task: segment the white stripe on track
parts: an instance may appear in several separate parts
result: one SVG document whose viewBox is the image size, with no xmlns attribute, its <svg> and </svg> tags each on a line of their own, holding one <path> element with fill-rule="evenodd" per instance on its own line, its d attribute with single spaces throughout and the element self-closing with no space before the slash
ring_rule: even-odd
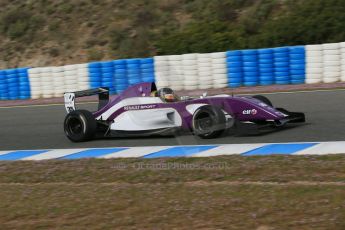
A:
<svg viewBox="0 0 345 230">
<path fill-rule="evenodd" d="M 241 154 L 260 147 L 267 145 L 268 144 L 230 144 L 226 145 L 222 145 L 215 148 L 192 155 L 192 157 L 205 157 L 223 155 L 228 155 Z"/>
<path fill-rule="evenodd" d="M 306 149 L 298 152 L 298 153 L 292 155 L 319 155 L 338 154 L 344 154 L 345 152 L 345 141 L 340 141 L 338 142 L 326 142 L 322 143 L 322 142 L 316 145 Z"/>
<path fill-rule="evenodd" d="M 18 150 L 13 150 L 11 151 L 0 151 L 0 155 L 4 155 L 9 153 L 17 151 Z"/>
<path fill-rule="evenodd" d="M 140 157 L 156 152 L 166 149 L 171 148 L 169 147 L 165 146 L 148 146 L 146 147 L 131 147 L 128 149 L 121 151 L 105 155 L 98 157 L 99 158 L 103 158 L 107 159 L 112 158 L 127 158 Z M 171 147 L 175 147 L 176 146 L 171 146 Z"/>
<path fill-rule="evenodd" d="M 88 149 L 57 149 L 55 150 L 50 150 L 46 152 L 35 155 L 28 157 L 20 159 L 22 160 L 45 160 L 54 159 L 62 157 L 79 152 L 86 150 Z"/>
</svg>

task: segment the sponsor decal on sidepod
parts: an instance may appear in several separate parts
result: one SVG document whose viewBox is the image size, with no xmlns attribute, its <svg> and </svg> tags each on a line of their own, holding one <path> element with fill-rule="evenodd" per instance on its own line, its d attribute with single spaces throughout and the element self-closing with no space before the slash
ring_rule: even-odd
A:
<svg viewBox="0 0 345 230">
<path fill-rule="evenodd" d="M 256 115 L 257 114 L 257 110 L 255 109 L 245 109 L 247 110 L 243 110 L 242 113 L 242 114 L 247 115 Z"/>
</svg>

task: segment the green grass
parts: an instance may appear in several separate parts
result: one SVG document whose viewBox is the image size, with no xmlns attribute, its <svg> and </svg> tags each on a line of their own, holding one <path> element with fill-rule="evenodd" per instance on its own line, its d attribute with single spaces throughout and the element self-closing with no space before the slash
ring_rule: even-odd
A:
<svg viewBox="0 0 345 230">
<path fill-rule="evenodd" d="M 0 162 L 0 224 L 3 229 L 126 229 L 188 229 L 192 228 L 215 229 L 345 229 L 345 156 L 341 155 L 332 156 L 275 156 L 253 157 L 227 156 L 208 158 L 152 159 L 148 160 L 136 159 L 89 159 L 68 161 L 64 160 L 33 162 Z M 186 169 L 186 165 L 195 167 L 194 169 Z M 138 168 L 138 164 L 150 169 Z"/>
</svg>

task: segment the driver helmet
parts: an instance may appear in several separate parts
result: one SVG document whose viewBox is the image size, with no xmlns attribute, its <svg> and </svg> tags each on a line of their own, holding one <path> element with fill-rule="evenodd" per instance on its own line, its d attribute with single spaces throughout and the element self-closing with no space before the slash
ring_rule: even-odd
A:
<svg viewBox="0 0 345 230">
<path fill-rule="evenodd" d="M 174 91 L 170 88 L 162 88 L 160 89 L 159 89 L 157 93 L 160 98 L 164 101 L 169 102 L 174 102 L 176 101 L 176 97 Z"/>
</svg>

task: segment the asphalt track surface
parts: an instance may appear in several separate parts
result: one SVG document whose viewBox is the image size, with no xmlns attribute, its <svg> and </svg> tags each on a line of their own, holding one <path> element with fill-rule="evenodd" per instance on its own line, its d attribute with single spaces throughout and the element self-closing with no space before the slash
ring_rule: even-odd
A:
<svg viewBox="0 0 345 230">
<path fill-rule="evenodd" d="M 78 143 L 72 143 L 66 138 L 63 129 L 63 122 L 65 115 L 64 105 L 49 105 L 5 108 L 0 108 L 0 150 L 54 149 L 73 148 L 89 148 L 112 147 L 139 146 L 162 146 L 185 145 L 260 143 L 295 142 L 345 141 L 345 90 L 335 90 L 331 91 L 298 92 L 290 93 L 275 93 L 265 95 L 278 107 L 282 107 L 292 111 L 298 111 L 305 112 L 308 123 L 301 125 L 292 125 L 282 130 L 256 135 L 244 134 L 246 135 L 225 135 L 219 138 L 208 140 L 201 139 L 192 135 L 185 135 L 173 137 L 108 138 L 104 139 L 99 139 L 88 142 Z M 96 104 L 91 103 L 79 105 L 79 108 L 95 108 Z"/>
</svg>

